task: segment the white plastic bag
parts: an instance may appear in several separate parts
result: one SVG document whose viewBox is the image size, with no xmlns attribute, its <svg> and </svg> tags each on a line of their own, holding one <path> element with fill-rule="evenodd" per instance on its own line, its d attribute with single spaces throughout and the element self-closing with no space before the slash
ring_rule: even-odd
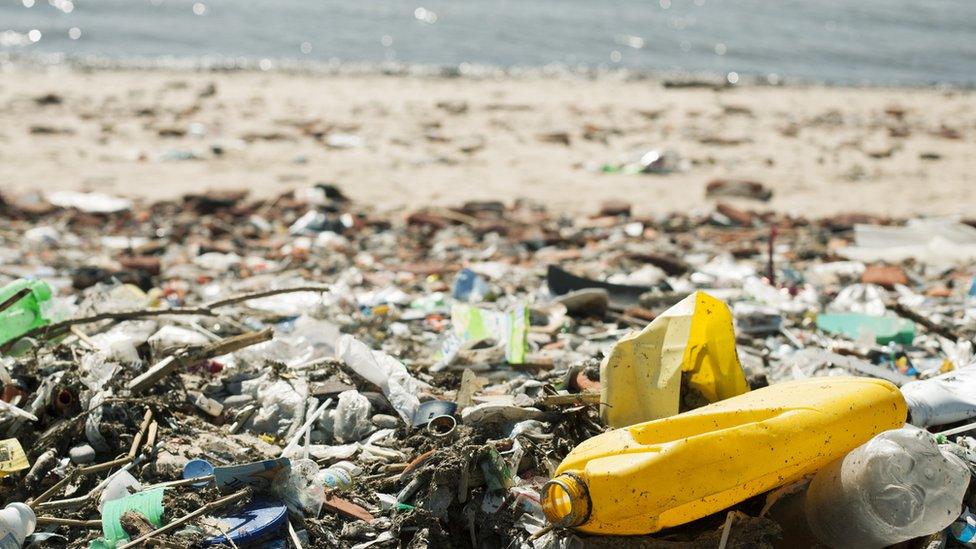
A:
<svg viewBox="0 0 976 549">
<path fill-rule="evenodd" d="M 372 409 L 368 399 L 355 390 L 343 391 L 339 396 L 337 408 L 333 412 L 334 425 L 333 430 L 336 440 L 343 443 L 359 441 L 375 429 L 370 420 Z"/>
<path fill-rule="evenodd" d="M 368 381 L 378 386 L 404 421 L 410 424 L 415 411 L 419 404 L 418 392 L 429 389 L 428 385 L 412 377 L 404 365 L 394 358 L 381 351 L 373 351 L 367 346 L 350 335 L 345 334 L 340 336 L 336 345 L 336 357 L 342 360 L 356 373 Z"/>
</svg>

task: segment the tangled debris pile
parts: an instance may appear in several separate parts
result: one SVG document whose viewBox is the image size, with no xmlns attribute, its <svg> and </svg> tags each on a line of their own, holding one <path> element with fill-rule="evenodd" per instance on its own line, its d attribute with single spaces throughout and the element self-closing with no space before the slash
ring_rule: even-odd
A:
<svg viewBox="0 0 976 549">
<path fill-rule="evenodd" d="M 695 512 L 664 510 L 658 523 L 614 529 L 631 490 L 614 491 L 620 509 L 594 508 L 606 495 L 593 483 L 583 513 L 548 493 L 557 478 L 581 478 L 569 464 L 583 452 L 616 452 L 602 445 L 610 428 L 663 429 L 661 421 L 748 409 L 761 399 L 782 399 L 797 380 L 842 375 L 875 377 L 897 385 L 961 370 L 911 393 L 858 386 L 852 394 L 875 424 L 832 450 L 823 450 L 794 481 L 824 466 L 849 467 L 844 455 L 883 431 L 916 458 L 926 452 L 948 471 L 936 499 L 932 485 L 920 508 L 949 508 L 948 515 L 868 543 L 890 544 L 944 531 L 960 514 L 976 439 L 946 430 L 936 444 L 899 431 L 907 410 L 921 427 L 962 422 L 976 415 L 976 398 L 953 389 L 973 360 L 976 307 L 970 296 L 976 229 L 962 222 L 886 220 L 847 215 L 816 221 L 720 206 L 713 212 L 639 219 L 625 202 L 606 204 L 592 218 L 559 217 L 532 203 L 471 202 L 455 209 L 429 208 L 402 217 L 356 207 L 334 186 L 322 185 L 266 200 L 247 201 L 245 193 L 207 193 L 150 205 L 84 193 L 0 198 L 0 344 L 3 352 L 0 415 L 4 508 L 0 525 L 13 542 L 46 547 L 514 547 L 611 547 L 622 533 L 633 547 L 758 547 L 799 536 L 786 504 L 799 488 L 761 482 Z M 636 469 L 660 487 L 683 484 L 689 494 L 713 474 L 693 468 L 690 478 L 659 480 L 635 462 L 615 462 L 607 477 Z M 822 507 L 840 495 L 818 474 L 813 485 Z M 748 419 L 775 433 L 783 419 L 769 415 Z M 844 391 L 831 386 L 820 403 L 827 410 Z M 788 436 L 779 451 L 790 453 L 806 442 Z M 636 436 L 642 446 L 665 443 Z"/>
</svg>

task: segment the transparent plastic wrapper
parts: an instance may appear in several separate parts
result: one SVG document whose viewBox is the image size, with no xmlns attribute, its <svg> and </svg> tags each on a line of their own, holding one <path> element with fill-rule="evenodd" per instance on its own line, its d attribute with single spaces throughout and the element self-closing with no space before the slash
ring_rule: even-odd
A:
<svg viewBox="0 0 976 549">
<path fill-rule="evenodd" d="M 429 389 L 428 385 L 412 377 L 404 365 L 391 356 L 381 351 L 374 351 L 364 344 L 348 334 L 343 334 L 338 340 L 336 347 L 336 357 L 343 361 L 356 373 L 381 389 L 393 407 L 405 422 L 410 423 L 419 403 L 418 393 Z"/>
<path fill-rule="evenodd" d="M 804 278 L 810 283 L 819 286 L 824 286 L 859 280 L 866 268 L 865 264 L 857 261 L 834 261 L 836 262 L 818 263 L 807 268 L 804 274 Z"/>
<path fill-rule="evenodd" d="M 211 341 L 203 334 L 194 330 L 173 325 L 165 325 L 148 338 L 148 342 L 153 355 L 160 358 L 165 354 L 179 348 L 204 345 Z"/>
<path fill-rule="evenodd" d="M 292 459 L 286 471 L 280 474 L 273 487 L 273 491 L 279 495 L 290 510 L 311 517 L 318 517 L 325 499 L 325 493 L 323 485 L 317 480 L 320 473 L 318 465 L 310 459 Z"/>
<path fill-rule="evenodd" d="M 801 291 L 794 297 L 785 291 L 772 286 L 757 277 L 753 276 L 745 279 L 742 285 L 744 291 L 755 301 L 772 307 L 781 312 L 794 313 L 802 313 L 817 304 L 817 295 L 815 290 L 808 285 L 803 287 Z"/>
<path fill-rule="evenodd" d="M 327 320 L 318 319 L 307 315 L 302 315 L 293 321 L 291 331 L 287 333 L 291 338 L 301 337 L 312 347 L 312 359 L 329 356 L 334 356 L 337 343 L 341 333 L 339 326 Z"/>
<path fill-rule="evenodd" d="M 615 273 L 607 278 L 606 282 L 613 284 L 640 286 L 654 286 L 665 280 L 667 274 L 660 268 L 650 264 L 646 264 L 634 271 L 626 273 Z"/>
<path fill-rule="evenodd" d="M 287 316 L 296 316 L 313 312 L 319 308 L 323 301 L 322 292 L 309 291 L 288 293 L 254 299 L 247 301 L 247 306 L 258 310 L 265 311 Z M 294 277 L 274 282 L 269 289 L 274 289 L 303 286 L 315 286 L 316 282 Z"/>
<path fill-rule="evenodd" d="M 342 443 L 357 442 L 376 429 L 370 420 L 372 413 L 372 408 L 368 399 L 355 390 L 341 392 L 338 398 L 338 404 L 333 413 L 333 432 L 336 440 Z"/>
<path fill-rule="evenodd" d="M 887 226 L 860 224 L 855 225 L 855 245 L 838 250 L 839 255 L 851 259 L 866 262 L 883 261 L 893 263 L 899 263 L 910 258 L 924 263 L 939 264 L 965 263 L 976 259 L 976 228 L 954 220 L 953 219 L 912 219 L 904 226 Z"/>
<path fill-rule="evenodd" d="M 193 260 L 193 264 L 205 270 L 213 272 L 224 272 L 241 263 L 243 258 L 235 253 L 228 254 L 216 252 L 209 252 L 196 256 Z"/>
<path fill-rule="evenodd" d="M 878 316 L 884 315 L 887 311 L 886 302 L 888 298 L 888 293 L 883 287 L 872 284 L 862 284 L 858 283 L 846 287 L 839 292 L 836 297 L 826 308 L 828 312 L 851 313 L 859 313 Z"/>
<path fill-rule="evenodd" d="M 93 353 L 81 357 L 81 369 L 82 375 L 81 380 L 91 391 L 96 392 L 101 391 L 104 386 L 113 378 L 120 367 L 118 363 L 106 360 L 103 356 L 98 353 Z"/>
<path fill-rule="evenodd" d="M 297 425 L 304 418 L 305 402 L 308 396 L 307 382 L 304 378 L 282 379 L 271 380 L 267 374 L 258 378 L 242 382 L 242 391 L 255 397 L 261 406 L 251 420 L 252 429 L 260 433 L 278 433 L 286 431 L 285 426 Z"/>
<path fill-rule="evenodd" d="M 149 298 L 142 290 L 131 284 L 117 284 L 98 284 L 85 291 L 85 296 L 79 304 L 77 314 L 82 316 L 99 313 L 125 311 L 147 308 L 149 304 Z"/>
<path fill-rule="evenodd" d="M 755 278 L 756 274 L 755 268 L 747 262 L 738 261 L 729 254 L 719 254 L 709 260 L 703 256 L 694 256 L 687 258 L 689 262 L 697 266 L 697 270 L 691 274 L 692 281 L 696 283 L 713 283 L 717 286 L 740 286 L 747 278 Z"/>
<path fill-rule="evenodd" d="M 618 341 L 601 365 L 601 416 L 608 425 L 616 428 L 678 414 L 682 376 L 688 376 L 688 385 L 711 402 L 746 393 L 749 389 L 737 355 L 732 315 L 724 303 L 703 292 L 695 292 L 664 312 L 641 331 L 629 334 Z"/>
<path fill-rule="evenodd" d="M 130 321 L 121 324 L 104 333 L 94 335 L 90 338 L 104 359 L 119 362 L 123 364 L 133 364 L 141 362 L 137 348 L 145 343 L 156 330 L 158 324 L 153 321 Z"/>
<path fill-rule="evenodd" d="M 775 382 L 791 379 L 804 379 L 812 377 L 831 376 L 864 375 L 886 380 L 902 387 L 913 379 L 895 370 L 871 363 L 856 357 L 842 355 L 814 347 L 808 347 L 796 351 L 783 358 L 779 367 L 770 370 L 769 375 L 770 379 Z"/>
<path fill-rule="evenodd" d="M 939 343 L 946 358 L 956 370 L 973 364 L 976 359 L 974 352 L 972 341 L 966 340 L 961 340 L 954 342 L 942 338 Z"/>
<path fill-rule="evenodd" d="M 823 543 L 835 549 L 880 548 L 937 532 L 949 527 L 962 511 L 962 501 L 971 477 L 968 467 L 956 456 L 940 450 L 930 433 L 911 426 L 882 433 L 819 471 L 811 482 L 806 495 L 806 516 L 812 532 Z"/>
</svg>

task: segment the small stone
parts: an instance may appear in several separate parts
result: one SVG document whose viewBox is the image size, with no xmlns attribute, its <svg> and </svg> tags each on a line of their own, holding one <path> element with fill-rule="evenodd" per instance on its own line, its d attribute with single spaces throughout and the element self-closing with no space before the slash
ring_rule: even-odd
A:
<svg viewBox="0 0 976 549">
<path fill-rule="evenodd" d="M 79 465 L 95 462 L 96 456 L 95 450 L 89 444 L 83 444 L 74 447 L 69 450 L 69 457 L 72 462 Z"/>
<path fill-rule="evenodd" d="M 603 202 L 600 209 L 599 216 L 618 216 L 622 215 L 627 216 L 631 216 L 632 206 L 630 202 L 618 199 L 611 199 Z"/>
<path fill-rule="evenodd" d="M 395 417 L 390 415 L 382 414 L 377 414 L 372 417 L 371 421 L 374 425 L 379 428 L 396 428 L 398 424 L 399 420 Z"/>
<path fill-rule="evenodd" d="M 575 316 L 598 316 L 602 317 L 606 311 L 609 303 L 609 295 L 607 290 L 598 288 L 589 288 L 570 292 L 556 298 L 556 302 L 565 306 L 568 314 Z"/>
</svg>

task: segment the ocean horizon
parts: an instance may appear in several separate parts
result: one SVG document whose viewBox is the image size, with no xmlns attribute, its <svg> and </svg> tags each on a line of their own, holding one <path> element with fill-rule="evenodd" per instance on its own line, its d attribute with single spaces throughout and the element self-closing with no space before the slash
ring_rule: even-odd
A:
<svg viewBox="0 0 976 549">
<path fill-rule="evenodd" d="M 706 74 L 733 82 L 757 79 L 766 82 L 800 81 L 830 84 L 916 86 L 943 85 L 970 87 L 976 84 L 976 1 L 942 0 L 922 3 L 902 0 L 823 1 L 819 2 L 740 0 L 609 0 L 597 3 L 580 0 L 472 0 L 465 2 L 414 0 L 344 2 L 333 0 L 8 0 L 0 3 L 0 59 L 69 62 L 100 66 L 155 66 L 268 69 L 286 67 L 318 68 L 359 67 L 369 71 L 397 66 L 402 71 L 438 69 L 470 74 L 543 70 L 586 72 L 620 71 L 636 74 Z"/>
</svg>

